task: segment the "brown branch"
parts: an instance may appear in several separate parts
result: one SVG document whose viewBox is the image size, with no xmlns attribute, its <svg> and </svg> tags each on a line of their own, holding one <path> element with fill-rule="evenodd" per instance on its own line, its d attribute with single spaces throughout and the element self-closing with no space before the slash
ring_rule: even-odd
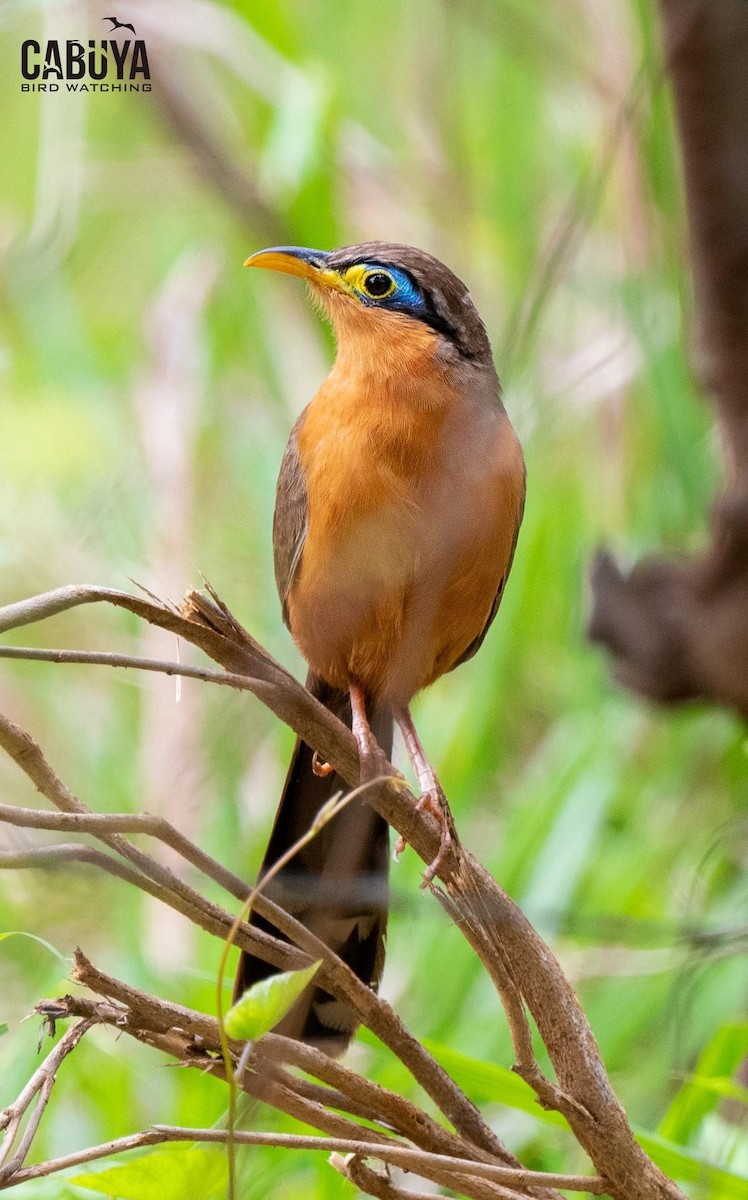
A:
<svg viewBox="0 0 748 1200">
<path fill-rule="evenodd" d="M 0 1190 L 4 1190 L 35 1179 L 46 1177 L 65 1170 L 130 1150 L 144 1148 L 171 1140 L 155 1131 L 147 1131 L 123 1137 L 92 1147 L 37 1164 L 28 1168 L 16 1170 L 12 1177 L 5 1178 L 0 1175 Z"/>
<path fill-rule="evenodd" d="M 449 1167 L 458 1175 L 471 1175 L 493 1181 L 517 1185 L 549 1184 L 569 1190 L 584 1191 L 599 1195 L 603 1195 L 603 1181 L 592 1176 L 547 1173 L 520 1169 L 514 1169 L 476 1161 L 470 1161 L 431 1154 L 396 1144 L 383 1143 L 374 1145 L 335 1142 L 331 1139 L 304 1138 L 292 1135 L 285 1135 L 294 1138 L 294 1143 L 306 1149 L 322 1149 L 377 1157 L 408 1170 L 420 1172 L 422 1166 Z M 159 1131 L 170 1129 L 182 1140 L 213 1142 L 223 1142 L 227 1135 L 221 1130 L 195 1130 L 156 1126 Z M 250 1144 L 263 1135 L 238 1131 L 236 1136 Z M 268 1142 L 282 1135 L 266 1134 Z"/>
<path fill-rule="evenodd" d="M 308 952 L 301 959 L 293 947 L 243 923 L 235 940 L 241 948 L 246 948 L 285 970 L 309 964 L 309 951 L 325 963 L 319 978 L 331 992 L 352 1004 L 361 1019 L 403 1062 L 458 1130 L 506 1162 L 517 1163 L 479 1116 L 477 1110 L 419 1042 L 409 1034 L 387 1003 L 370 990 L 326 945 L 260 893 L 254 902 L 257 911 L 271 920 L 295 944 Z M 201 897 L 190 888 L 185 898 L 182 885 L 174 891 L 175 876 L 120 836 L 105 833 L 106 822 L 96 822 L 95 817 L 57 778 L 33 739 L 0 714 L 0 743 L 51 801 L 66 810 L 73 809 L 73 816 L 104 842 L 133 861 L 146 875 L 130 878 L 132 882 L 219 937 L 225 938 L 232 924 L 230 916 L 212 904 L 207 914 Z M 184 838 L 172 838 L 173 829 L 167 822 L 159 821 L 149 829 L 191 859 L 201 852 Z M 93 860 L 94 851 L 67 846 L 59 857 Z M 97 864 L 114 874 L 123 875 L 111 859 L 103 855 Z M 47 864 L 55 862 L 55 849 L 51 848 L 42 853 Z M 16 854 L 11 861 L 16 865 L 29 865 L 28 851 L 21 859 Z M 203 866 L 208 856 L 202 855 Z"/>
<path fill-rule="evenodd" d="M 484 964 L 501 999 L 510 1033 L 516 1061 L 512 1069 L 532 1087 L 542 1108 L 557 1110 L 568 1118 L 569 1111 L 574 1110 L 584 1118 L 589 1119 L 589 1113 L 548 1079 L 542 1072 L 536 1059 L 530 1027 L 521 992 L 511 976 L 506 964 L 501 943 L 490 936 L 490 920 L 476 922 L 469 908 L 432 884 L 431 890 L 442 906 L 459 927 Z M 479 909 L 483 907 L 480 895 L 473 897 Z"/>
<path fill-rule="evenodd" d="M 392 1184 L 387 1176 L 384 1176 L 370 1168 L 363 1159 L 356 1155 L 343 1156 L 337 1153 L 331 1153 L 329 1161 L 331 1166 L 346 1179 L 366 1194 L 384 1200 L 433 1200 L 433 1193 L 423 1193 L 410 1190 L 406 1191 Z"/>
<path fill-rule="evenodd" d="M 15 1101 L 0 1114 L 0 1130 L 4 1130 L 0 1154 L 0 1188 L 6 1186 L 5 1181 L 16 1175 L 23 1166 L 56 1080 L 56 1074 L 63 1060 L 74 1050 L 94 1021 L 85 1018 L 78 1021 L 68 1030 L 34 1073 Z M 14 1153 L 14 1147 L 22 1122 L 36 1098 L 36 1103 L 20 1141 Z"/>
<path fill-rule="evenodd" d="M 105 652 L 99 652 L 2 646 L 0 650 L 0 658 L 12 660 L 45 662 L 58 664 L 89 665 L 101 665 L 123 669 L 133 669 L 193 679 L 239 690 L 253 692 L 255 682 L 246 676 L 226 671 L 190 666 L 178 662 Z"/>
<path fill-rule="evenodd" d="M 0 823 L 27 828 L 38 828 L 52 831 L 89 833 L 95 835 L 103 833 L 142 833 L 155 837 L 220 885 L 235 898 L 243 901 L 249 893 L 249 888 L 241 879 L 204 852 L 167 821 L 160 817 L 149 814 L 101 814 L 85 811 L 51 813 L 43 810 L 21 808 L 0 804 Z"/>
<path fill-rule="evenodd" d="M 652 1163 L 634 1139 L 623 1110 L 610 1088 L 591 1029 L 559 964 L 516 905 L 471 855 L 457 845 L 440 867 L 439 876 L 451 903 L 462 916 L 460 924 L 491 974 L 507 1007 L 520 1066 L 542 1102 L 562 1111 L 616 1200 L 673 1200 L 682 1194 Z M 180 613 L 154 602 L 93 587 L 63 589 L 0 611 L 0 629 L 35 620 L 76 604 L 105 601 L 127 609 L 198 646 L 228 671 L 250 679 L 251 691 L 323 756 L 352 787 L 359 783 L 359 766 L 353 736 L 251 638 L 217 597 L 190 593 Z M 517 1166 L 455 1084 L 403 1027 L 394 1013 L 312 934 L 260 896 L 256 908 L 307 954 L 324 959 L 319 981 L 334 994 L 350 1002 L 360 1017 L 404 1062 L 461 1135 L 512 1167 Z M 401 784 L 384 783 L 367 793 L 372 804 L 428 864 L 433 861 L 439 847 L 439 830 L 431 817 L 418 811 Z M 525 1004 L 547 1048 L 557 1079 L 557 1087 L 542 1077 L 532 1054 Z M 210 920 L 219 929 L 226 914 L 203 901 L 172 876 L 168 881 L 180 903 L 200 904 L 200 923 Z M 148 875 L 150 867 L 128 843 L 114 847 Z M 125 842 L 118 833 L 101 838 L 109 844 Z M 254 952 L 270 959 L 270 946 Z M 251 938 L 253 931 L 244 926 L 243 936 Z"/>
<path fill-rule="evenodd" d="M 440 1125 L 408 1100 L 387 1089 L 360 1076 L 312 1046 L 269 1033 L 263 1040 L 263 1045 L 271 1055 L 276 1054 L 283 1061 L 299 1068 L 337 1089 L 369 1112 L 370 1116 L 394 1126 L 402 1134 L 418 1145 L 435 1153 L 459 1155 L 465 1152 L 466 1141 Z M 484 1161 L 491 1161 L 495 1156 L 471 1143 L 470 1156 Z"/>
<path fill-rule="evenodd" d="M 433 1165 L 430 1160 L 437 1157 L 394 1144 L 385 1146 L 360 1140 L 255 1131 L 235 1131 L 236 1144 L 351 1154 L 363 1158 L 374 1157 L 420 1175 L 420 1168 Z M 71 1167 L 126 1151 L 163 1143 L 185 1142 L 215 1144 L 225 1144 L 229 1136 L 226 1130 L 155 1125 L 152 1129 L 124 1137 L 40 1164 L 17 1173 L 14 1184 L 46 1176 Z M 601 1194 L 601 1181 L 593 1177 L 568 1175 L 548 1176 L 566 1189 Z M 545 1176 L 538 1172 L 513 1172 L 509 1169 L 495 1168 L 498 1177 L 509 1183 L 524 1184 Z M 482 1163 L 454 1163 L 453 1165 L 466 1173 L 484 1168 Z M 503 1188 L 493 1194 L 519 1196 L 517 1192 L 508 1193 Z M 412 1192 L 396 1194 L 414 1196 Z"/>
</svg>

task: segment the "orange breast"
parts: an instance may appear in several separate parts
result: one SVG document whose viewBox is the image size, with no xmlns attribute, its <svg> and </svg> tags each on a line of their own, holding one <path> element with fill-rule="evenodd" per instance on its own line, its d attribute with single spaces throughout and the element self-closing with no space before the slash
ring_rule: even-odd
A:
<svg viewBox="0 0 748 1200">
<path fill-rule="evenodd" d="M 296 438 L 308 496 L 308 529 L 300 568 L 287 599 L 291 629 L 309 664 L 332 684 L 343 688 L 356 679 L 371 693 L 400 706 L 455 663 L 484 628 L 510 559 L 524 494 L 524 467 L 517 439 L 497 399 L 460 393 L 434 355 L 434 338 L 427 332 L 420 348 L 408 347 L 417 357 L 412 369 L 399 376 L 362 374 L 343 357 L 308 408 Z"/>
</svg>

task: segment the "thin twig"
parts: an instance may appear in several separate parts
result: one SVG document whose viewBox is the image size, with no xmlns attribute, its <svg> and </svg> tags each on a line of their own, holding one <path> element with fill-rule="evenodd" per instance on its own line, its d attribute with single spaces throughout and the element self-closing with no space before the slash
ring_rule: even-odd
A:
<svg viewBox="0 0 748 1200">
<path fill-rule="evenodd" d="M 625 1114 L 608 1082 L 596 1043 L 583 1012 L 556 959 L 515 904 L 467 851 L 445 856 L 437 874 L 455 905 L 483 930 L 474 945 L 496 981 L 504 970 L 533 1018 L 550 1055 L 558 1083 L 558 1094 L 548 1095 L 538 1079 L 540 1100 L 558 1105 L 599 1171 L 607 1178 L 610 1193 L 619 1200 L 680 1200 L 682 1194 L 654 1165 L 634 1139 Z M 0 628 L 11 628 L 80 604 L 104 601 L 128 610 L 158 626 L 179 634 L 218 662 L 225 670 L 252 679 L 250 690 L 329 762 L 352 788 L 359 782 L 359 760 L 351 731 L 321 705 L 247 634 L 218 598 L 190 592 L 182 611 L 107 589 L 84 587 L 59 590 L 0 611 Z M 319 981 L 332 993 L 350 1003 L 362 1020 L 402 1059 L 460 1133 L 510 1165 L 517 1165 L 464 1095 L 400 1023 L 390 1009 L 306 929 L 263 899 L 273 925 L 314 958 L 323 958 Z M 435 820 L 416 810 L 410 796 L 388 783 L 372 790 L 369 802 L 429 864 L 437 853 L 440 835 Z M 216 934 L 225 933 L 227 915 L 127 842 L 119 833 L 100 839 L 174 893 L 173 905 Z M 14 747 L 29 775 L 49 785 L 49 769 L 37 749 L 24 764 L 24 746 Z M 279 950 L 271 943 L 256 951 L 251 928 L 244 926 L 237 942 L 275 963 Z M 80 810 L 80 803 L 53 777 L 70 802 L 58 806 Z"/>
<path fill-rule="evenodd" d="M 232 916 L 179 879 L 173 872 L 119 834 L 98 833 L 99 840 L 129 861 L 147 877 L 148 885 L 142 880 L 137 884 L 207 931 L 223 938 L 233 922 Z M 90 816 L 94 815 L 64 784 L 54 772 L 34 739 L 0 713 L 0 744 L 35 784 L 38 790 L 57 807 L 64 811 Z M 236 940 L 242 948 L 266 957 L 275 965 L 288 970 L 289 956 L 299 965 L 298 956 L 283 942 L 245 924 Z M 305 959 L 301 965 L 308 965 Z"/>
<path fill-rule="evenodd" d="M 449 1165 L 457 1176 L 469 1174 L 498 1182 L 521 1185 L 546 1183 L 566 1189 L 600 1195 L 604 1194 L 604 1181 L 595 1176 L 556 1175 L 530 1171 L 515 1171 L 478 1162 L 446 1159 L 392 1143 L 387 1145 L 362 1140 L 254 1131 L 235 1131 L 237 1144 L 351 1154 L 369 1158 L 373 1157 L 416 1173 L 423 1167 Z M 17 1173 L 13 1183 L 20 1183 L 129 1150 L 166 1142 L 225 1143 L 228 1136 L 227 1131 L 218 1129 L 194 1129 L 156 1124 L 152 1129 L 118 1139 L 39 1164 Z"/>
<path fill-rule="evenodd" d="M 117 653 L 7 646 L 0 646 L 0 659 L 43 662 L 66 665 L 99 665 L 123 669 L 132 669 L 161 674 L 189 678 L 252 693 L 256 690 L 257 682 L 248 676 L 226 671 L 192 666 L 175 661 L 155 659 Z"/>
<path fill-rule="evenodd" d="M 168 1139 L 153 1130 L 115 1139 L 105 1143 L 40 1163 L 25 1169 L 19 1169 L 9 1178 L 0 1177 L 0 1191 L 35 1179 L 42 1178 L 73 1167 L 133 1149 L 138 1149 L 162 1143 Z"/>
<path fill-rule="evenodd" d="M 0 1187 L 22 1167 L 31 1145 L 56 1080 L 56 1074 L 62 1062 L 77 1046 L 92 1024 L 93 1020 L 81 1019 L 71 1026 L 35 1072 L 15 1101 L 0 1114 L 0 1129 L 4 1130 L 0 1155 Z M 17 1149 L 10 1158 L 20 1126 L 35 1097 L 38 1099 Z"/>
<path fill-rule="evenodd" d="M 302 925 L 261 894 L 255 902 L 258 912 L 267 917 L 294 944 L 314 957 L 300 961 L 291 946 L 245 924 L 236 940 L 242 949 L 248 949 L 283 969 L 291 969 L 322 957 L 324 965 L 320 976 L 327 989 L 351 1004 L 360 1018 L 403 1062 L 460 1133 L 505 1161 L 516 1165 L 516 1161 L 482 1120 L 477 1110 L 419 1042 L 408 1032 L 387 1003 L 362 983 L 341 959 Z M 149 877 L 148 881 L 138 881 L 138 885 L 176 909 L 208 931 L 224 938 L 232 923 L 230 916 L 181 883 L 174 874 L 118 834 L 99 834 L 100 839 L 130 860 Z M 65 786 L 52 770 L 34 739 L 0 714 L 0 743 L 51 802 L 61 809 L 88 817 L 93 815 Z"/>
<path fill-rule="evenodd" d="M 25 828 L 35 828 L 53 831 L 90 833 L 95 836 L 105 833 L 141 833 L 157 838 L 239 900 L 244 900 L 250 890 L 244 882 L 187 838 L 169 822 L 160 817 L 146 813 L 136 814 L 99 814 L 88 811 L 64 812 L 50 812 L 0 804 L 0 822 Z"/>
<path fill-rule="evenodd" d="M 217 1020 L 154 997 L 100 971 L 80 951 L 76 951 L 73 976 L 78 982 L 124 1006 L 124 1010 L 102 1009 L 101 1019 L 148 1043 L 184 1059 L 187 1063 L 227 1079 L 224 1061 L 206 1059 L 205 1054 L 221 1054 Z M 284 1086 L 278 1088 L 267 1076 L 268 1051 L 264 1048 L 267 1040 L 270 1053 L 284 1057 L 289 1040 L 269 1034 L 254 1049 L 250 1061 L 252 1069 L 243 1073 L 239 1081 L 241 1087 L 250 1094 L 334 1136 L 344 1136 L 351 1123 L 341 1125 L 337 1119 L 296 1091 L 296 1081 L 284 1074 Z M 66 997 L 58 1003 L 64 1005 L 70 1014 L 91 1017 L 97 1010 L 95 1003 L 75 997 Z M 293 1055 L 299 1065 L 305 1061 L 307 1070 L 325 1056 L 301 1045 Z M 465 1142 L 452 1140 L 447 1150 L 469 1158 L 475 1157 L 475 1147 Z M 414 1141 L 419 1128 L 411 1122 L 404 1130 L 395 1119 L 394 1126 Z M 503 1148 L 499 1160 L 521 1169 L 516 1159 L 511 1159 Z M 361 1100 L 367 1099 L 366 1088 L 375 1088 L 362 1080 Z M 345 1070 L 338 1067 L 337 1079 L 342 1083 L 347 1082 Z M 371 1109 L 369 1119 L 377 1121 L 379 1104 Z M 242 1047 L 240 1043 L 232 1043 L 232 1052 L 238 1055 Z M 390 1115 L 398 1117 L 403 1110 L 393 1108 Z M 423 1113 L 425 1128 L 430 1129 L 429 1120 Z M 328 1060 L 331 1074 L 337 1065 Z M 192 1037 L 193 1030 L 198 1036 L 197 1044 Z"/>
<path fill-rule="evenodd" d="M 250 1144 L 269 1144 L 277 1137 L 281 1137 L 285 1144 L 301 1148 L 362 1154 L 390 1162 L 407 1170 L 417 1171 L 422 1166 L 449 1167 L 457 1174 L 467 1174 L 501 1183 L 528 1185 L 555 1186 L 566 1190 L 585 1191 L 600 1195 L 604 1194 L 605 1181 L 598 1177 L 549 1173 L 504 1167 L 475 1160 L 471 1161 L 432 1154 L 390 1142 L 373 1144 L 336 1139 L 270 1134 L 253 1131 L 236 1131 L 237 1140 Z M 178 1127 L 157 1125 L 153 1128 L 160 1132 L 169 1131 L 175 1135 L 175 1140 L 188 1140 L 198 1142 L 221 1142 L 226 1140 L 226 1131 L 214 1129 L 182 1129 Z"/>
</svg>

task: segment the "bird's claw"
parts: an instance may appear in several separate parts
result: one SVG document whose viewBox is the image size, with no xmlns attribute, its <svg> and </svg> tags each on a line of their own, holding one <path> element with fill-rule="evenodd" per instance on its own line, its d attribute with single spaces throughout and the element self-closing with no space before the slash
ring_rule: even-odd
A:
<svg viewBox="0 0 748 1200">
<path fill-rule="evenodd" d="M 417 803 L 417 810 L 428 812 L 436 819 L 440 827 L 440 843 L 438 853 L 424 872 L 420 886 L 423 889 L 428 887 L 443 865 L 453 848 L 453 840 L 451 832 L 451 821 L 446 799 L 439 785 L 420 794 Z"/>
<path fill-rule="evenodd" d="M 421 885 L 422 889 L 429 886 L 454 848 L 454 840 L 452 836 L 452 824 L 446 799 L 438 783 L 436 786 L 420 793 L 416 803 L 416 811 L 430 813 L 437 821 L 440 827 L 440 845 L 436 856 L 427 867 L 423 875 Z M 401 834 L 396 841 L 394 849 L 394 861 L 398 862 L 407 845 L 405 838 Z"/>
<path fill-rule="evenodd" d="M 314 751 L 312 758 L 312 770 L 315 775 L 322 778 L 329 776 L 333 772 L 334 768 L 329 762 L 322 760 L 318 752 Z"/>
</svg>

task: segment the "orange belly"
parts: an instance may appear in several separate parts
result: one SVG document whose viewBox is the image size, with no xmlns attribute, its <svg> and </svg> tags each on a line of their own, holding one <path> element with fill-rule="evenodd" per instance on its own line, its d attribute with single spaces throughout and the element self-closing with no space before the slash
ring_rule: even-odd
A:
<svg viewBox="0 0 748 1200">
<path fill-rule="evenodd" d="M 387 397 L 352 396 L 332 375 L 308 409 L 297 436 L 308 499 L 308 526 L 300 568 L 288 595 L 289 623 L 296 642 L 313 669 L 334 686 L 345 688 L 357 680 L 368 693 L 398 706 L 405 705 L 422 688 L 453 667 L 484 628 L 510 561 L 524 498 L 524 466 L 519 443 L 502 408 L 452 396 L 448 405 L 394 406 Z"/>
</svg>

